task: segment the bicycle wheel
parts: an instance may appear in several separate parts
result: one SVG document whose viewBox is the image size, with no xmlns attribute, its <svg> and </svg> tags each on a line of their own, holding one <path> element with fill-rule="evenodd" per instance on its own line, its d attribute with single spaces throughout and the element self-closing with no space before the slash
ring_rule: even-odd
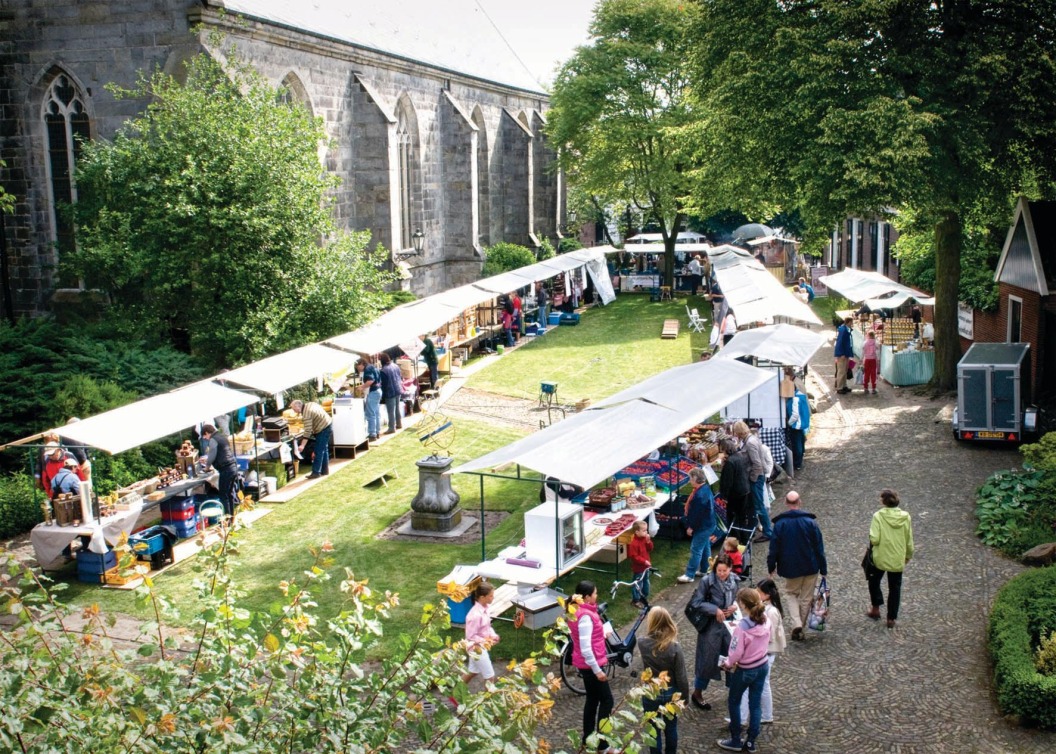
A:
<svg viewBox="0 0 1056 754">
<path fill-rule="evenodd" d="M 564 684 L 569 690 L 578 695 L 585 695 L 586 691 L 584 683 L 579 671 L 572 663 L 572 659 L 573 645 L 570 639 L 562 650 L 560 660 L 560 673 Z"/>
</svg>

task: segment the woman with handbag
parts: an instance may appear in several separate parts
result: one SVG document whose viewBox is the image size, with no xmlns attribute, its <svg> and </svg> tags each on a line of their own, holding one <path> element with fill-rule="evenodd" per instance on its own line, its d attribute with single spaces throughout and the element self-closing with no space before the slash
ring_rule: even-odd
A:
<svg viewBox="0 0 1056 754">
<path fill-rule="evenodd" d="M 870 547 L 863 562 L 866 572 L 871 603 L 871 607 L 866 616 L 874 620 L 880 620 L 880 606 L 884 604 L 881 583 L 886 573 L 888 584 L 887 616 L 887 628 L 894 628 L 899 612 L 903 571 L 905 566 L 913 556 L 914 550 L 911 515 L 899 508 L 900 500 L 896 491 L 884 489 L 879 493 L 883 507 L 873 515 L 869 532 Z"/>
<path fill-rule="evenodd" d="M 730 559 L 725 553 L 720 552 L 716 558 L 713 570 L 703 577 L 685 608 L 685 614 L 698 632 L 695 656 L 695 669 L 694 690 L 690 697 L 693 704 L 703 710 L 711 710 L 711 704 L 703 700 L 703 692 L 712 680 L 721 680 L 718 664 L 719 657 L 727 653 L 730 643 L 731 635 L 725 624 L 735 613 L 738 578 L 733 574 Z"/>
</svg>

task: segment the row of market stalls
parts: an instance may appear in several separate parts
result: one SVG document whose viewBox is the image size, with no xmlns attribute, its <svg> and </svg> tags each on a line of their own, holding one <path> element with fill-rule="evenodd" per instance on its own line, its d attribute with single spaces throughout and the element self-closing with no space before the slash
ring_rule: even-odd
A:
<svg viewBox="0 0 1056 754">
<path fill-rule="evenodd" d="M 821 277 L 820 281 L 828 288 L 855 304 L 861 305 L 860 310 L 837 313 L 849 316 L 854 315 L 855 327 L 852 332 L 852 341 L 855 355 L 860 361 L 866 332 L 873 328 L 880 345 L 880 376 L 895 387 L 929 383 L 934 375 L 933 327 L 927 321 L 919 307 L 934 307 L 935 298 L 912 288 L 896 282 L 877 272 L 847 269 L 838 273 Z M 905 312 L 906 308 L 915 304 L 916 312 Z"/>
<path fill-rule="evenodd" d="M 588 274 L 600 301 L 607 304 L 615 298 L 604 257 L 610 246 L 579 250 L 396 307 L 365 327 L 218 374 L 211 378 L 2 446 L 0 450 L 13 446 L 25 447 L 33 464 L 44 448 L 41 439 L 47 434 L 58 433 L 66 446 L 117 454 L 179 434 L 204 422 L 216 422 L 218 417 L 237 417 L 233 442 L 241 466 L 259 469 L 262 461 L 277 473 L 293 461 L 291 444 L 297 437 L 287 432 L 284 417 L 276 417 L 275 430 L 266 431 L 267 421 L 256 421 L 270 404 L 277 413 L 285 409 L 285 391 L 314 381 L 321 393 L 325 385 L 336 392 L 346 381 L 358 356 L 371 357 L 387 349 L 415 343 L 426 333 L 443 333 L 450 348 L 471 348 L 489 330 L 481 311 L 493 312 L 498 297 L 548 281 L 557 288 L 584 287 Z M 72 541 L 85 536 L 114 543 L 123 531 L 128 534 L 142 510 L 199 490 L 208 479 L 179 478 L 179 469 L 171 468 L 158 475 L 169 482 L 163 491 L 154 489 L 157 482 L 135 488 L 140 492 L 150 488 L 150 499 L 130 494 L 114 508 L 97 504 L 63 526 L 56 520 L 36 526 L 31 537 L 41 565 L 52 566 Z M 354 448 L 366 440 L 362 398 L 338 397 L 334 403 L 334 443 Z M 84 484 L 82 496 L 91 495 L 90 485 Z"/>
</svg>

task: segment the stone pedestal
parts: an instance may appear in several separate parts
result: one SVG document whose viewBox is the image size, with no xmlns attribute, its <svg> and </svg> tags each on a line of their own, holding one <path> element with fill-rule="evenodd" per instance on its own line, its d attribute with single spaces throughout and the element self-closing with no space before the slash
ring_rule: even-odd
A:
<svg viewBox="0 0 1056 754">
<path fill-rule="evenodd" d="M 446 533 L 458 528 L 462 521 L 462 511 L 459 505 L 460 495 L 451 488 L 451 477 L 445 473 L 452 463 L 453 458 L 430 456 L 415 463 L 419 469 L 419 491 L 411 503 L 412 512 L 411 527 L 418 532 Z"/>
</svg>

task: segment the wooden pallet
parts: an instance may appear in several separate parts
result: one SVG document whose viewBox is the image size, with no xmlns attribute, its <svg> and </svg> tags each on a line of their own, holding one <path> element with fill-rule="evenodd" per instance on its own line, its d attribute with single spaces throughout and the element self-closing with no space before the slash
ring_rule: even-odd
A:
<svg viewBox="0 0 1056 754">
<path fill-rule="evenodd" d="M 677 338 L 679 333 L 680 323 L 678 319 L 666 319 L 664 322 L 661 335 L 661 339 L 672 339 Z"/>
</svg>

